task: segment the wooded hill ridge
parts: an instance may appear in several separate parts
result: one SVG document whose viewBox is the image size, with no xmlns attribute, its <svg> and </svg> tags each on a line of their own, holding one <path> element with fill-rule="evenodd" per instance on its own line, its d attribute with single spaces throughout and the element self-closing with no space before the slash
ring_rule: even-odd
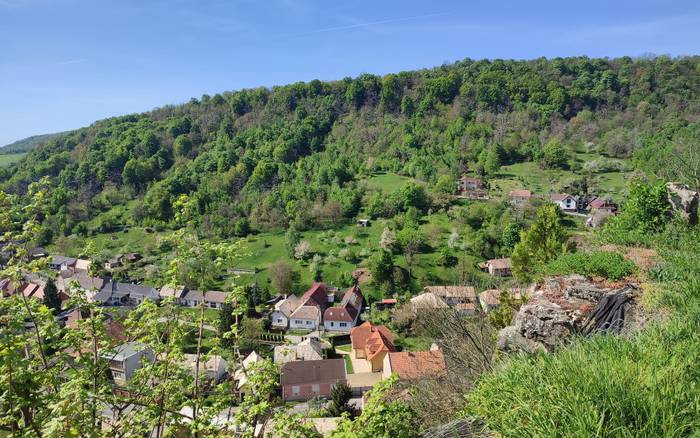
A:
<svg viewBox="0 0 700 438">
<path fill-rule="evenodd" d="M 389 217 L 406 206 L 395 200 L 367 197 L 360 177 L 379 171 L 393 172 L 435 184 L 442 175 L 454 178 L 467 171 L 488 176 L 505 164 L 532 160 L 546 167 L 569 167 L 568 154 L 580 150 L 607 157 L 630 158 L 637 169 L 670 180 L 683 180 L 697 187 L 697 183 L 668 162 L 699 139 L 700 56 L 675 58 L 632 59 L 544 58 L 530 61 L 466 60 L 430 69 L 378 76 L 369 74 L 330 82 L 316 80 L 275 87 L 250 89 L 201 97 L 179 106 L 166 106 L 144 113 L 101 120 L 88 127 L 65 133 L 32 151 L 20 162 L 0 171 L 1 189 L 24 194 L 29 183 L 48 175 L 58 187 L 52 193 L 49 226 L 54 234 L 87 233 L 85 222 L 116 205 L 124 204 L 135 224 L 165 226 L 173 219 L 173 204 L 180 194 L 189 194 L 197 203 L 197 219 L 207 234 L 223 238 L 247 234 L 250 229 L 278 229 L 294 222 L 300 229 L 322 228 L 327 221 L 354 217 L 364 205 L 371 215 Z M 415 207 L 429 209 L 429 205 L 416 200 Z"/>
</svg>

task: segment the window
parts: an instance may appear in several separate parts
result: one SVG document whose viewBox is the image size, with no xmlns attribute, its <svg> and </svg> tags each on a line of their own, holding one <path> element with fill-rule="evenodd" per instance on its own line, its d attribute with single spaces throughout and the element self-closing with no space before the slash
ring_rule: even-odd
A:
<svg viewBox="0 0 700 438">
<path fill-rule="evenodd" d="M 320 392 L 320 388 L 319 384 L 312 384 L 312 393 L 317 394 L 321 393 Z"/>
<path fill-rule="evenodd" d="M 294 396 L 298 396 L 300 393 L 300 387 L 298 386 L 292 386 L 292 393 Z"/>
<path fill-rule="evenodd" d="M 307 319 L 306 324 L 307 325 L 311 325 L 311 321 L 308 321 Z"/>
<path fill-rule="evenodd" d="M 330 323 L 330 327 L 334 327 L 334 322 L 331 321 Z"/>
<path fill-rule="evenodd" d="M 275 321 L 279 324 L 282 324 L 283 322 L 284 321 L 280 318 L 279 318 Z"/>
<path fill-rule="evenodd" d="M 339 323 L 340 327 L 347 327 L 347 323 L 343 322 Z"/>
</svg>

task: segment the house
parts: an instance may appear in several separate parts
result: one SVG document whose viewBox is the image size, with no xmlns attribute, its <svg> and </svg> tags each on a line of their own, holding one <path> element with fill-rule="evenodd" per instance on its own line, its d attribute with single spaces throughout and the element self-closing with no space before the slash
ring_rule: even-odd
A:
<svg viewBox="0 0 700 438">
<path fill-rule="evenodd" d="M 532 192 L 528 190 L 522 189 L 516 189 L 518 190 L 513 190 L 509 192 L 508 196 L 508 200 L 509 204 L 515 207 L 521 207 L 525 205 L 533 196 Z"/>
<path fill-rule="evenodd" d="M 43 301 L 44 297 L 44 286 L 33 282 L 29 282 L 22 290 L 23 295 L 28 298 L 33 298 L 38 300 Z"/>
<path fill-rule="evenodd" d="M 497 289 L 489 289 L 485 290 L 479 294 L 479 302 L 481 306 L 485 313 L 487 313 L 499 307 L 501 304 L 500 300 L 502 291 Z M 511 288 L 509 289 L 504 289 L 503 291 L 511 295 L 515 299 L 519 299 L 523 296 L 522 289 L 518 288 Z"/>
<path fill-rule="evenodd" d="M 182 300 L 185 296 L 189 290 L 186 286 L 175 286 L 167 285 L 160 288 L 159 295 L 162 299 L 171 298 L 178 304 L 182 304 Z"/>
<path fill-rule="evenodd" d="M 393 308 L 395 307 L 398 301 L 394 298 L 386 298 L 376 302 L 374 305 L 376 310 L 380 311 Z"/>
<path fill-rule="evenodd" d="M 240 367 L 234 372 L 234 380 L 236 383 L 236 388 L 239 393 L 244 394 L 248 391 L 248 381 L 251 372 L 254 372 L 254 365 L 264 360 L 257 352 L 253 351 L 247 356 L 243 360 Z"/>
<path fill-rule="evenodd" d="M 512 266 L 510 258 L 502 258 L 498 259 L 491 259 L 486 262 L 486 268 L 489 274 L 493 276 L 508 276 L 512 275 Z"/>
<path fill-rule="evenodd" d="M 126 330 L 124 326 L 110 315 L 105 313 L 102 322 L 106 335 L 114 341 L 123 342 L 127 342 Z M 85 315 L 77 308 L 66 311 L 61 314 L 66 328 L 74 329 L 78 327 L 78 322 L 89 315 Z"/>
<path fill-rule="evenodd" d="M 347 376 L 344 359 L 325 359 L 327 360 L 301 361 L 288 362 L 282 365 L 280 373 L 280 381 L 282 389 L 282 397 L 284 401 L 299 400 L 308 400 L 315 397 L 329 397 L 334 386 L 340 382 L 346 382 Z"/>
<path fill-rule="evenodd" d="M 472 302 L 467 302 L 469 303 L 457 303 L 453 306 L 451 307 L 453 308 L 461 313 L 462 315 L 467 316 L 472 316 L 476 315 L 477 309 L 476 303 Z"/>
<path fill-rule="evenodd" d="M 67 270 L 74 271 L 77 260 L 75 258 L 58 255 L 54 255 L 50 259 L 47 264 L 48 264 L 49 268 L 60 271 L 65 271 Z"/>
<path fill-rule="evenodd" d="M 552 203 L 556 204 L 562 211 L 567 212 L 575 212 L 579 209 L 577 208 L 578 202 L 577 197 L 564 193 L 562 194 L 554 194 L 550 195 L 550 199 Z"/>
<path fill-rule="evenodd" d="M 473 303 L 476 301 L 476 292 L 474 287 L 468 286 L 462 286 L 453 285 L 449 286 L 428 286 L 424 288 L 424 292 L 431 293 L 442 300 L 450 307 L 460 304 Z"/>
<path fill-rule="evenodd" d="M 357 222 L 357 226 L 360 227 L 369 227 L 370 225 L 370 220 L 368 219 L 358 219 Z"/>
<path fill-rule="evenodd" d="M 354 285 L 347 290 L 343 296 L 339 304 L 328 308 L 324 311 L 323 318 L 324 326 L 327 331 L 342 331 L 346 332 L 356 325 L 358 319 L 362 308 L 363 301 L 363 297 L 358 286 Z"/>
<path fill-rule="evenodd" d="M 485 189 L 485 185 L 483 181 L 479 178 L 469 177 L 465 175 L 461 177 L 458 181 L 458 190 L 460 193 L 471 192 Z"/>
<path fill-rule="evenodd" d="M 179 303 L 184 306 L 191 307 L 199 307 L 202 302 L 204 302 L 205 307 L 216 309 L 220 309 L 226 300 L 227 293 L 219 291 L 208 291 L 204 293 L 194 290 L 187 290 L 179 300 Z"/>
<path fill-rule="evenodd" d="M 21 291 L 26 287 L 26 283 L 23 281 L 18 283 L 8 278 L 3 278 L 5 279 L 0 280 L 0 295 L 4 297 L 12 296 L 19 291 Z"/>
<path fill-rule="evenodd" d="M 396 374 L 400 380 L 417 380 L 421 379 L 443 377 L 446 373 L 446 366 L 443 351 L 434 345 L 429 351 L 409 352 L 391 352 L 386 355 L 384 359 L 383 370 L 383 378 L 389 378 L 392 374 Z"/>
<path fill-rule="evenodd" d="M 306 291 L 300 300 L 300 304 L 290 316 L 289 328 L 293 329 L 301 329 L 316 330 L 321 324 L 323 313 L 333 298 L 333 294 L 329 294 L 327 287 L 323 283 L 317 282 L 312 285 L 310 289 Z"/>
<path fill-rule="evenodd" d="M 37 247 L 35 248 L 30 250 L 29 253 L 30 258 L 34 260 L 46 257 L 50 256 L 49 255 L 49 253 L 42 247 Z"/>
<path fill-rule="evenodd" d="M 317 337 L 309 337 L 297 344 L 287 345 L 279 345 L 274 347 L 273 357 L 275 363 L 280 364 L 295 361 L 311 361 L 323 359 L 323 346 Z"/>
<path fill-rule="evenodd" d="M 144 361 L 154 361 L 154 352 L 146 345 L 136 342 L 127 342 L 113 349 L 101 352 L 100 356 L 107 361 L 114 380 L 117 385 L 124 385 L 133 375 L 136 371 L 142 367 Z"/>
<path fill-rule="evenodd" d="M 209 355 L 206 361 L 202 360 L 204 357 L 200 357 L 199 370 L 200 379 L 201 377 L 209 384 L 218 384 L 225 379 L 227 372 L 227 361 L 218 355 Z M 197 354 L 185 354 L 182 363 L 183 368 L 190 370 L 194 377 L 197 358 Z"/>
<path fill-rule="evenodd" d="M 613 202 L 609 197 L 604 199 L 600 197 L 597 197 L 590 201 L 588 205 L 588 209 L 592 212 L 599 211 L 605 211 L 611 213 L 616 213 L 618 209 L 617 204 Z"/>
<path fill-rule="evenodd" d="M 383 370 L 384 358 L 388 353 L 396 351 L 394 344 L 394 336 L 388 328 L 382 325 L 375 325 L 368 321 L 358 326 L 353 328 L 350 333 L 352 352 L 355 359 L 365 359 L 370 365 L 372 372 L 378 372 Z"/>
<path fill-rule="evenodd" d="M 142 259 L 143 258 L 141 254 L 139 253 L 125 253 L 122 258 L 122 262 L 125 261 L 132 263 Z"/>
<path fill-rule="evenodd" d="M 76 272 L 88 273 L 92 263 L 90 260 L 82 259 L 76 259 L 75 269 L 75 273 Z"/>
<path fill-rule="evenodd" d="M 279 301 L 274 304 L 274 308 L 270 316 L 272 327 L 280 329 L 287 329 L 289 326 L 289 318 L 296 308 L 299 307 L 300 299 L 294 295 L 290 295 Z"/>
<path fill-rule="evenodd" d="M 592 228 L 598 228 L 604 225 L 614 213 L 607 210 L 596 210 L 587 218 L 586 222 L 586 226 Z"/>
<path fill-rule="evenodd" d="M 500 291 L 497 289 L 489 289 L 484 291 L 479 294 L 479 301 L 481 306 L 485 313 L 487 313 L 499 307 L 500 305 Z"/>
<path fill-rule="evenodd" d="M 59 292 L 59 296 L 63 296 L 67 299 L 75 289 L 81 290 L 85 293 L 88 300 L 102 304 L 106 302 L 110 294 L 106 291 L 101 292 L 106 280 L 99 277 L 93 277 L 83 272 L 72 273 L 71 271 L 61 271 L 58 276 L 56 281 L 56 285 Z"/>
<path fill-rule="evenodd" d="M 161 298 L 155 288 L 145 285 L 118 282 L 111 280 L 107 280 L 102 287 L 94 297 L 95 301 L 100 301 L 109 306 L 121 306 L 125 305 L 132 306 L 136 306 L 145 300 L 157 301 Z"/>
<path fill-rule="evenodd" d="M 104 265 L 104 268 L 109 271 L 113 270 L 121 266 L 122 262 L 122 257 L 123 256 L 119 255 L 118 256 L 111 258 L 107 259 Z"/>
<path fill-rule="evenodd" d="M 410 304 L 413 312 L 423 310 L 446 309 L 450 307 L 440 298 L 431 292 L 425 292 L 414 297 L 410 299 Z"/>
</svg>

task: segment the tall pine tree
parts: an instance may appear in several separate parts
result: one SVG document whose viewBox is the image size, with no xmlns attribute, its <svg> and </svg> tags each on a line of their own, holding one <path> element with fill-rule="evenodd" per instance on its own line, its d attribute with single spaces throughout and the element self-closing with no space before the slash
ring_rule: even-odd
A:
<svg viewBox="0 0 700 438">
<path fill-rule="evenodd" d="M 61 302 L 55 282 L 52 278 L 49 278 L 46 283 L 44 290 L 44 295 L 43 302 L 48 308 L 53 310 L 55 314 L 61 311 Z"/>
</svg>

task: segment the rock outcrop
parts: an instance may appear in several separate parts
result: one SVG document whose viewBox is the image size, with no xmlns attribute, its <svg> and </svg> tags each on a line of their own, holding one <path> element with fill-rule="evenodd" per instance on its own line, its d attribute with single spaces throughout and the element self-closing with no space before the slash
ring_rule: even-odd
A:
<svg viewBox="0 0 700 438">
<path fill-rule="evenodd" d="M 533 353 L 539 351 L 551 352 L 573 335 L 581 332 L 588 317 L 601 299 L 607 295 L 621 292 L 633 294 L 636 289 L 628 285 L 621 289 L 606 288 L 580 275 L 569 275 L 571 276 L 549 278 L 539 285 L 534 286 L 528 294 L 528 302 L 522 306 L 514 317 L 511 325 L 501 330 L 498 339 L 498 349 L 508 352 L 524 352 Z"/>
<path fill-rule="evenodd" d="M 698 223 L 698 206 L 700 197 L 697 191 L 691 190 L 687 185 L 675 183 L 667 183 L 668 199 L 674 211 L 678 213 L 691 224 L 694 225 Z"/>
</svg>

